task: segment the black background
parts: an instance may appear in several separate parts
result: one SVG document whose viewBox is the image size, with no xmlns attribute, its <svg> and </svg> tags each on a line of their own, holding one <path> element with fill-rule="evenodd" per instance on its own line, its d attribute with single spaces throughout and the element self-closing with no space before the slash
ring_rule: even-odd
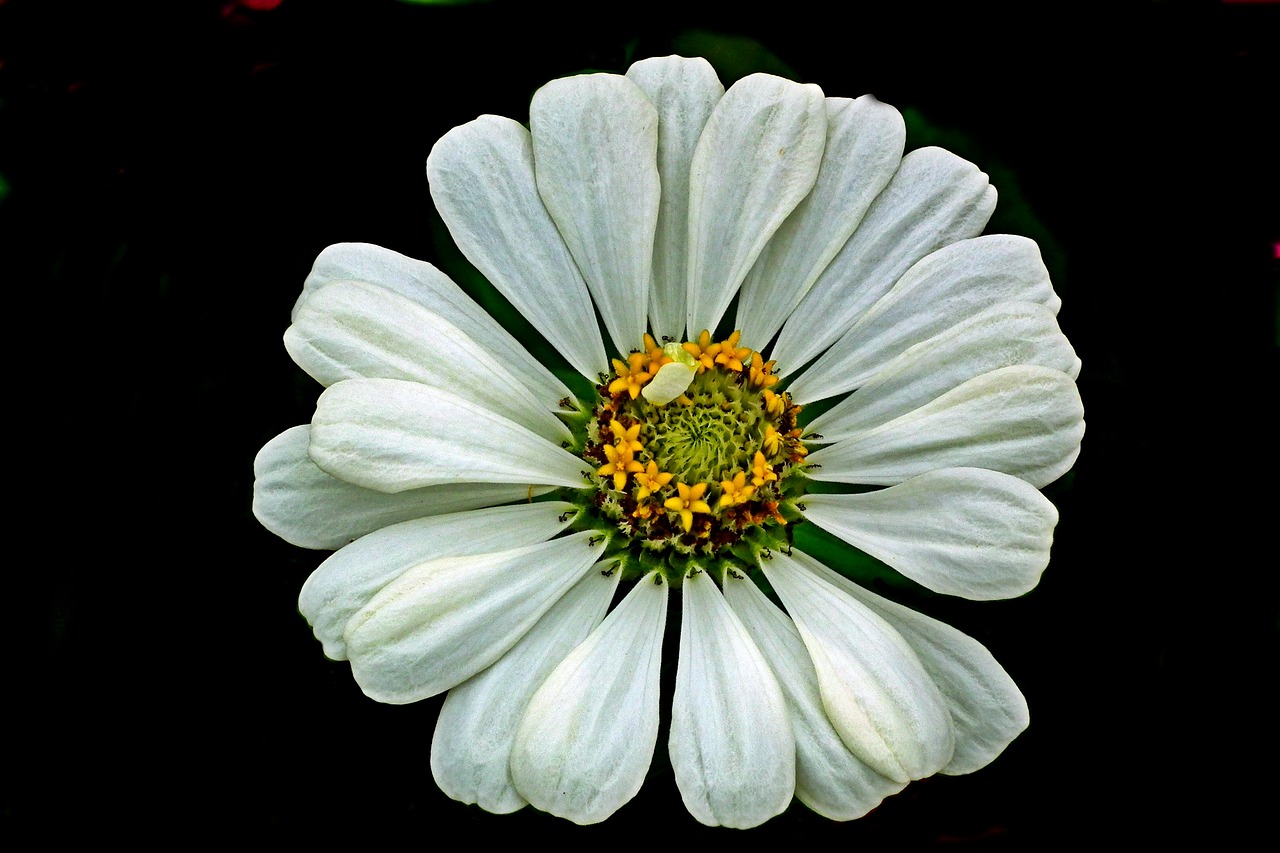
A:
<svg viewBox="0 0 1280 853">
<path fill-rule="evenodd" d="M 1063 327 L 1082 357 L 1087 433 L 1075 473 L 1047 491 L 1063 511 L 1052 562 L 1039 588 L 1016 602 L 942 604 L 932 610 L 987 643 L 1027 694 L 1033 724 L 996 763 L 973 776 L 920 781 L 859 822 L 831 824 L 798 805 L 754 832 L 766 842 L 1019 848 L 1061 838 L 1232 836 L 1274 805 L 1276 641 L 1275 478 L 1277 167 L 1265 116 L 1276 111 L 1276 4 L 1137 1 L 1084 12 L 1076 2 L 853 4 L 840 20 L 801 0 L 750 12 L 740 3 L 497 2 L 452 8 L 353 0 L 148 3 L 0 0 L 0 257 L 9 342 L 10 640 L 6 706 L 18 712 L 5 748 L 4 831 L 55 837 L 81 827 L 103 838 L 186 839 L 252 831 L 417 843 L 522 838 L 715 840 L 683 810 L 665 758 L 664 732 L 644 791 L 607 823 L 586 830 L 532 811 L 497 817 L 449 800 L 432 783 L 427 757 L 439 698 L 400 708 L 365 700 L 344 665 L 327 661 L 296 609 L 297 589 L 323 555 L 287 546 L 250 515 L 253 454 L 274 434 L 309 419 L 319 388 L 291 364 L 279 339 L 313 257 L 330 242 L 371 241 L 432 262 L 447 262 L 423 167 L 436 137 L 483 112 L 526 119 L 529 96 L 546 79 L 586 69 L 621 71 L 638 57 L 709 51 L 726 83 L 753 70 L 777 70 L 845 97 L 868 93 L 962 135 L 968 156 L 998 179 L 1009 174 L 1049 239 Z"/>
</svg>

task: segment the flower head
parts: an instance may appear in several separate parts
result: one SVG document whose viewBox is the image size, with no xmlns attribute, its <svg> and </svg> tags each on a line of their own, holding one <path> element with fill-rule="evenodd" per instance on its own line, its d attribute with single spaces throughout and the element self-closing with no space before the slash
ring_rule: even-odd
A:
<svg viewBox="0 0 1280 853">
<path fill-rule="evenodd" d="M 673 57 L 640 61 L 624 75 L 592 74 L 552 81 L 533 96 L 529 125 L 485 115 L 444 135 L 426 164 L 433 198 L 461 251 L 595 390 L 580 398 L 434 267 L 367 244 L 334 245 L 317 259 L 284 340 L 296 363 L 326 386 L 311 424 L 285 431 L 256 459 L 255 512 L 267 527 L 300 546 L 337 549 L 305 583 L 299 603 L 329 657 L 346 661 L 369 697 L 402 704 L 448 691 L 431 747 L 431 770 L 449 796 L 501 813 L 529 804 L 583 824 L 604 820 L 639 791 L 658 740 L 662 640 L 671 590 L 679 591 L 681 628 L 668 748 L 686 808 L 704 824 L 757 826 L 797 799 L 834 820 L 856 819 L 915 778 L 976 770 L 995 758 L 1027 724 L 1027 706 L 1012 680 L 978 642 L 945 625 L 872 593 L 792 546 L 797 524 L 814 524 L 934 592 L 974 599 L 1010 598 L 1032 589 L 1046 565 L 1057 511 L 1038 491 L 1073 465 L 1083 430 L 1076 357 L 1054 320 L 1058 303 L 1034 242 L 1014 236 L 979 236 L 995 205 L 995 191 L 975 166 L 937 147 L 906 153 L 901 115 L 873 98 L 828 98 L 815 86 L 754 74 L 725 91 L 706 61 Z M 834 397 L 838 401 L 810 420 L 805 407 Z"/>
</svg>

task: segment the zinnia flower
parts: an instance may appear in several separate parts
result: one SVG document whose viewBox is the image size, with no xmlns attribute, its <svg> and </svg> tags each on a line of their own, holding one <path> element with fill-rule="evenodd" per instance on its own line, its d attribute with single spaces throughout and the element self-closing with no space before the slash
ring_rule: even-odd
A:
<svg viewBox="0 0 1280 853">
<path fill-rule="evenodd" d="M 992 761 L 1028 723 L 1024 697 L 985 647 L 954 629 L 872 593 L 792 546 L 797 523 L 816 525 L 935 592 L 978 600 L 1018 596 L 1034 587 L 1047 563 L 1057 511 L 1038 491 L 1072 466 L 1084 432 L 1075 354 L 1054 320 L 1059 303 L 1033 241 L 1013 236 L 979 236 L 995 206 L 995 191 L 976 166 L 938 147 L 904 153 L 902 117 L 873 98 L 826 98 L 819 88 L 757 73 L 725 91 L 706 61 L 671 57 L 638 62 L 624 75 L 592 74 L 551 81 L 533 96 L 529 129 L 510 119 L 484 115 L 440 138 L 426 163 L 433 199 L 461 251 L 594 389 L 580 398 L 435 267 L 368 244 L 325 249 L 307 279 L 284 343 L 299 365 L 325 386 L 312 421 L 272 440 L 256 458 L 255 513 L 268 528 L 301 547 L 337 549 L 304 584 L 299 605 L 330 658 L 349 661 L 356 681 L 372 699 L 403 704 L 448 691 L 431 746 L 431 770 L 447 795 L 498 813 L 531 805 L 582 824 L 604 820 L 640 790 L 658 739 L 662 639 L 672 589 L 681 601 L 680 638 L 668 749 L 686 808 L 706 825 L 757 826 L 796 799 L 834 820 L 856 819 L 915 778 L 971 772 Z M 803 406 L 843 396 L 811 422 Z"/>
</svg>

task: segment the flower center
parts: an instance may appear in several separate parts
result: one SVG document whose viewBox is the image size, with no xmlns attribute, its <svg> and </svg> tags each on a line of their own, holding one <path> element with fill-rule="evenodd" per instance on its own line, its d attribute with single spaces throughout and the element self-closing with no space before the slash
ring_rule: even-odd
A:
<svg viewBox="0 0 1280 853">
<path fill-rule="evenodd" d="M 757 394 L 737 386 L 723 371 L 708 371 L 695 379 L 683 397 L 689 402 L 655 406 L 642 399 L 626 407 L 628 414 L 638 416 L 641 424 L 640 438 L 649 458 L 655 461 L 660 470 L 674 473 L 683 482 L 712 482 L 750 468 L 754 451 L 762 447 L 766 419 Z"/>
<path fill-rule="evenodd" d="M 646 334 L 643 348 L 613 362 L 613 373 L 602 377 L 598 401 L 585 425 L 581 454 L 595 472 L 585 511 L 611 536 L 610 554 L 638 572 L 660 567 L 677 584 L 691 562 L 702 564 L 728 550 L 757 552 L 769 547 L 785 547 L 787 521 L 800 518 L 792 502 L 802 492 L 801 477 L 793 477 L 807 455 L 795 420 L 800 410 L 786 394 L 771 390 L 779 379 L 758 353 L 739 345 L 740 332 L 716 343 L 705 330 L 696 341 L 660 345 Z"/>
</svg>

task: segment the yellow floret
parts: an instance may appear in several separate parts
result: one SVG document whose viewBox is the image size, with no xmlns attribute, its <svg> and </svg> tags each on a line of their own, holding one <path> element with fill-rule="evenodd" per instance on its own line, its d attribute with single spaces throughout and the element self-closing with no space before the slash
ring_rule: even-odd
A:
<svg viewBox="0 0 1280 853">
<path fill-rule="evenodd" d="M 635 480 L 639 488 L 635 496 L 638 501 L 642 501 L 658 490 L 666 486 L 673 479 L 673 474 L 660 472 L 656 463 L 650 460 L 645 471 L 636 473 Z"/>
<path fill-rule="evenodd" d="M 621 450 L 612 445 L 605 445 L 603 449 L 608 461 L 605 465 L 598 469 L 597 474 L 601 476 L 613 476 L 615 489 L 621 490 L 625 488 L 628 473 L 643 471 L 643 466 L 639 462 L 634 460 L 632 450 Z"/>
<path fill-rule="evenodd" d="M 747 485 L 745 472 L 738 471 L 731 480 L 721 481 L 722 495 L 717 508 L 719 510 L 748 501 L 755 490 L 756 485 Z"/>
<path fill-rule="evenodd" d="M 644 384 L 651 378 L 651 374 L 646 370 L 647 354 L 633 353 L 628 356 L 628 362 L 625 363 L 618 359 L 612 359 L 612 364 L 618 377 L 609 384 L 608 388 L 609 394 L 617 394 L 626 391 L 633 400 L 637 398 Z"/>
<path fill-rule="evenodd" d="M 678 513 L 686 533 L 692 530 L 693 513 L 711 513 L 711 507 L 701 499 L 708 487 L 708 483 L 699 483 L 691 487 L 683 483 L 677 483 L 678 497 L 673 497 L 665 501 L 664 505 L 667 509 Z"/>
</svg>

